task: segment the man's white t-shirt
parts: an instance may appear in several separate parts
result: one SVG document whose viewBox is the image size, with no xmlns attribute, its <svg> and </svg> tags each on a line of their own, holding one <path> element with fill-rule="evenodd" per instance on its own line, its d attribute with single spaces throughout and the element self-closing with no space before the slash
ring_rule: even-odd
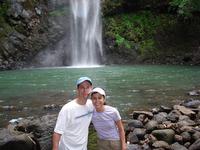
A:
<svg viewBox="0 0 200 150">
<path fill-rule="evenodd" d="M 76 100 L 74 100 L 64 105 L 59 113 L 57 120 L 56 126 L 55 127 L 54 132 L 61 134 L 61 137 L 59 145 L 59 150 L 87 150 L 88 130 L 89 125 L 91 121 L 93 109 L 93 106 L 91 100 L 87 100 L 87 102 L 85 105 L 81 105 L 76 102 Z"/>
</svg>

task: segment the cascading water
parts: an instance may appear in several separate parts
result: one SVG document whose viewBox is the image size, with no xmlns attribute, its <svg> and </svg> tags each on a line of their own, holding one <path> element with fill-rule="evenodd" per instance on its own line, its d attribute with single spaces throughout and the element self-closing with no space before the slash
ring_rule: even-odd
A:
<svg viewBox="0 0 200 150">
<path fill-rule="evenodd" d="M 74 66 L 87 66 L 96 65 L 100 64 L 101 60 L 101 56 L 103 55 L 102 46 L 102 30 L 100 14 L 100 0 L 70 0 L 71 11 L 72 15 L 71 22 L 71 65 Z"/>
<path fill-rule="evenodd" d="M 102 30 L 100 12 L 101 9 L 100 4 L 100 0 L 56 0 L 56 4 L 51 4 L 54 6 L 52 9 L 55 14 L 50 17 L 49 19 L 51 23 L 52 27 L 49 31 L 53 31 L 58 32 L 50 36 L 57 38 L 54 38 L 58 41 L 51 44 L 43 50 L 37 54 L 34 58 L 30 63 L 30 67 L 54 67 L 61 66 L 84 67 L 88 67 L 97 66 L 101 64 L 104 60 L 102 56 L 103 56 L 102 44 Z M 65 13 L 63 15 L 63 9 Z"/>
</svg>

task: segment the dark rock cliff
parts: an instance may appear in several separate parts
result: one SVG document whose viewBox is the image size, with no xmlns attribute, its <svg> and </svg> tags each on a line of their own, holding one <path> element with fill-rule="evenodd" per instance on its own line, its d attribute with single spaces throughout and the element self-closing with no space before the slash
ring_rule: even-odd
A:
<svg viewBox="0 0 200 150">
<path fill-rule="evenodd" d="M 63 3 L 62 1 L 56 1 L 51 0 L 51 1 L 42 0 L 38 1 L 38 0 L 33 1 L 29 0 L 9 0 L 7 1 L 1 1 L 1 6 L 5 10 L 1 10 L 4 14 L 1 15 L 1 23 L 0 28 L 1 32 L 0 37 L 0 70 L 11 69 L 15 69 L 20 68 L 24 66 L 40 51 L 46 47 L 52 45 L 58 41 L 65 33 L 67 26 L 63 24 L 64 21 L 61 22 L 62 19 L 56 11 L 57 7 L 62 7 Z M 68 3 L 66 0 L 65 4 L 67 8 Z"/>
</svg>

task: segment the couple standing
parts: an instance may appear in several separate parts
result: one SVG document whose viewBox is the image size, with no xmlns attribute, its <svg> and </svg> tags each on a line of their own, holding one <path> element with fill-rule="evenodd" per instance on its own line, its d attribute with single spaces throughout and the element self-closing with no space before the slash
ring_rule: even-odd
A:
<svg viewBox="0 0 200 150">
<path fill-rule="evenodd" d="M 96 88 L 92 89 L 92 82 L 90 78 L 86 77 L 82 77 L 77 80 L 76 86 L 77 84 L 77 98 L 68 103 L 64 105 L 59 113 L 53 135 L 53 150 L 87 150 L 88 130 L 91 120 L 97 132 L 98 139 L 97 144 L 99 150 L 126 150 L 125 137 L 124 129 L 122 123 L 120 115 L 117 109 L 111 106 L 105 105 L 106 101 L 106 95 L 104 90 L 100 88 Z M 92 101 L 87 97 L 91 94 Z"/>
</svg>

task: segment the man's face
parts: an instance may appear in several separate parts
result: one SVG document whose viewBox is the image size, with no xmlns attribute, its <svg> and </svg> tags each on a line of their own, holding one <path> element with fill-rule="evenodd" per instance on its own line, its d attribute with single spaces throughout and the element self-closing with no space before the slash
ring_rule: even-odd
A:
<svg viewBox="0 0 200 150">
<path fill-rule="evenodd" d="M 77 88 L 78 94 L 78 96 L 85 98 L 87 98 L 89 95 L 92 89 L 92 85 L 87 81 L 84 81 L 84 82 L 80 84 Z"/>
</svg>

